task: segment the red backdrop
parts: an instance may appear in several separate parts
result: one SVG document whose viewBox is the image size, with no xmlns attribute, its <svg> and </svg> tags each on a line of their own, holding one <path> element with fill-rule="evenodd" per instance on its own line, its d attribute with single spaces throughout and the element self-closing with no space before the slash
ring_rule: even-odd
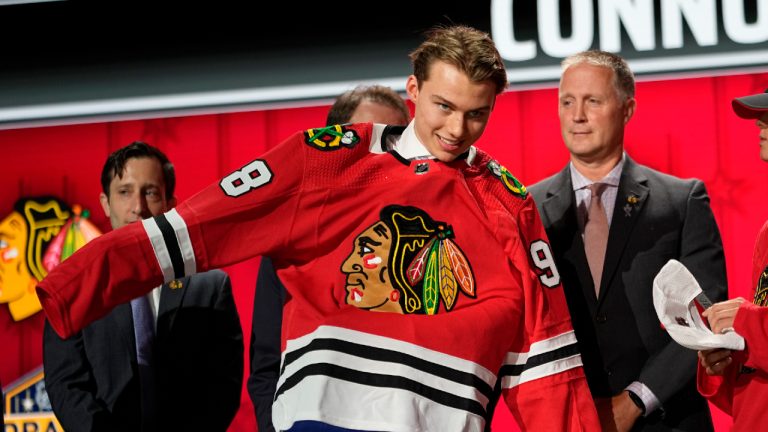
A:
<svg viewBox="0 0 768 432">
<path fill-rule="evenodd" d="M 100 170 L 108 153 L 138 138 L 158 146 L 167 153 L 177 168 L 180 201 L 268 149 L 297 129 L 323 125 L 328 106 L 132 121 L 126 121 L 0 131 L 0 151 L 3 155 L 0 175 L 0 219 L 10 212 L 18 196 L 52 194 L 90 209 L 97 225 L 105 231 L 110 228 L 98 204 Z M 768 214 L 768 202 L 764 199 L 768 175 L 768 167 L 759 160 L 758 132 L 753 123 L 737 118 L 729 108 L 732 97 L 761 92 L 768 86 L 768 72 L 744 75 L 645 82 L 638 83 L 638 109 L 627 130 L 626 150 L 636 161 L 681 177 L 698 177 L 706 183 L 725 246 L 730 297 L 749 295 L 751 255 L 756 233 Z M 527 185 L 560 170 L 569 159 L 560 137 L 557 113 L 557 89 L 511 91 L 500 96 L 483 139 L 477 144 L 491 153 Z M 42 312 L 22 322 L 13 322 L 6 305 L 0 305 L 0 381 L 6 385 L 42 363 Z M 245 339 L 249 339 L 257 259 L 224 269 L 231 274 Z M 254 411 L 244 388 L 239 412 L 229 431 L 255 431 Z M 497 412 L 493 426 L 499 430 L 515 430 L 509 412 L 502 406 Z M 714 410 L 718 431 L 726 431 L 731 419 Z"/>
</svg>

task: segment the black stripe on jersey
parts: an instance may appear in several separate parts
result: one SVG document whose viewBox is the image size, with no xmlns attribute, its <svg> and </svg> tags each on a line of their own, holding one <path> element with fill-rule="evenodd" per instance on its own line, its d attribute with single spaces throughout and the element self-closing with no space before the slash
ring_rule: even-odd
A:
<svg viewBox="0 0 768 432">
<path fill-rule="evenodd" d="M 399 363 L 444 379 L 475 388 L 489 399 L 493 392 L 493 388 L 480 378 L 472 373 L 464 372 L 428 361 L 402 352 L 370 346 L 337 339 L 325 338 L 317 338 L 304 347 L 286 354 L 282 373 L 286 366 L 311 351 L 325 350 L 336 351 L 371 360 L 395 363 Z"/>
<path fill-rule="evenodd" d="M 539 354 L 528 358 L 527 362 L 522 365 L 505 365 L 500 369 L 499 378 L 506 376 L 519 376 L 526 370 L 552 362 L 553 362 L 580 354 L 576 342 L 551 351 Z"/>
<path fill-rule="evenodd" d="M 154 218 L 162 234 L 174 271 L 175 278 L 180 278 L 185 276 L 184 271 L 184 263 L 178 242 L 176 238 L 174 230 L 170 223 L 167 219 L 164 214 L 159 215 L 154 217 Z"/>
<path fill-rule="evenodd" d="M 402 364 L 440 378 L 474 388 L 490 400 L 494 389 L 487 383 L 475 374 L 464 372 L 397 351 L 364 345 L 338 339 L 321 338 L 314 340 L 304 347 L 286 354 L 281 375 L 285 371 L 285 367 L 312 351 L 328 350 L 342 352 L 346 354 L 371 360 Z M 470 411 L 485 416 L 485 409 L 476 401 L 451 395 L 451 398 L 467 402 L 460 403 L 456 401 L 446 402 L 442 391 L 427 386 L 404 377 L 395 377 L 351 370 L 341 367 L 333 372 L 350 371 L 343 374 L 330 376 L 380 387 L 391 387 L 409 390 L 448 406 L 452 406 Z M 324 374 L 313 369 L 315 365 L 310 365 L 297 372 L 287 380 L 278 390 L 277 396 L 297 384 L 306 376 L 311 375 Z M 478 406 L 469 407 L 469 401 Z M 480 412 L 476 410 L 479 406 Z"/>
<path fill-rule="evenodd" d="M 391 125 L 387 125 L 382 132 L 380 139 L 380 149 L 382 153 L 387 153 L 390 149 L 388 146 L 390 136 L 401 136 L 406 128 L 405 126 Z"/>
<path fill-rule="evenodd" d="M 398 153 L 394 150 L 390 150 L 388 153 L 394 157 L 395 157 L 395 159 L 401 163 L 406 166 L 410 166 L 411 161 L 405 158 Z"/>
<path fill-rule="evenodd" d="M 486 416 L 485 408 L 477 401 L 452 394 L 426 385 L 422 383 L 405 377 L 365 372 L 327 363 L 316 363 L 304 367 L 286 379 L 282 386 L 276 392 L 276 398 L 286 391 L 295 386 L 305 378 L 310 376 L 319 375 L 332 377 L 337 379 L 364 385 L 385 388 L 396 388 L 410 391 L 440 404 L 454 408 L 470 412 L 482 417 Z"/>
</svg>

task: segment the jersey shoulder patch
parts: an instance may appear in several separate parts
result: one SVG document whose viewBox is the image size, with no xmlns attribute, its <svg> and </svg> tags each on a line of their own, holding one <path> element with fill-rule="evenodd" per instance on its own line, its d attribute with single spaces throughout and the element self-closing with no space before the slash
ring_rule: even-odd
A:
<svg viewBox="0 0 768 432">
<path fill-rule="evenodd" d="M 360 142 L 360 138 L 356 131 L 344 125 L 331 125 L 321 128 L 314 128 L 305 130 L 304 135 L 305 143 L 314 148 L 319 150 L 326 151 L 336 150 L 343 147 L 351 148 Z"/>
<path fill-rule="evenodd" d="M 520 197 L 522 199 L 526 199 L 528 194 L 526 187 L 509 172 L 505 167 L 501 165 L 495 160 L 491 160 L 487 165 L 490 172 L 502 182 L 506 189 L 516 196 Z"/>
</svg>

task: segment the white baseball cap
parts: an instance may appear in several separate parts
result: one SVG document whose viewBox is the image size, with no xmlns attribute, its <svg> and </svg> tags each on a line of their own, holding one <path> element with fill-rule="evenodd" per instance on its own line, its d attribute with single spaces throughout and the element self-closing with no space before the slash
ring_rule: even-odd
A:
<svg viewBox="0 0 768 432">
<path fill-rule="evenodd" d="M 697 302 L 704 307 L 709 307 L 709 302 L 695 278 L 685 266 L 677 260 L 671 259 L 662 268 L 654 279 L 653 286 L 653 301 L 659 320 L 672 338 L 679 344 L 687 348 L 695 350 L 706 350 L 718 348 L 723 348 L 733 350 L 743 350 L 745 346 L 744 338 L 734 331 L 718 334 L 713 333 L 704 322 L 697 307 Z"/>
</svg>

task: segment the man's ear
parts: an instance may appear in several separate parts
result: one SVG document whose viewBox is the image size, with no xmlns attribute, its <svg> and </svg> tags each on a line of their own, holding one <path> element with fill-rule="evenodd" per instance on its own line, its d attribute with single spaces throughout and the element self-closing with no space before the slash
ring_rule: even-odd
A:
<svg viewBox="0 0 768 432">
<path fill-rule="evenodd" d="M 105 217 L 110 218 L 109 198 L 108 198 L 106 194 L 102 192 L 99 196 L 99 200 L 103 211 L 104 211 Z"/>
<path fill-rule="evenodd" d="M 636 100 L 635 98 L 630 98 L 625 102 L 624 115 L 624 124 L 626 125 L 632 117 L 635 111 L 637 105 Z"/>
<path fill-rule="evenodd" d="M 177 198 L 174 196 L 167 200 L 168 208 L 170 209 L 175 207 L 177 203 Z"/>
<path fill-rule="evenodd" d="M 419 91 L 419 85 L 418 80 L 415 75 L 410 75 L 407 80 L 406 85 L 406 92 L 410 100 L 415 104 L 418 97 Z"/>
</svg>

